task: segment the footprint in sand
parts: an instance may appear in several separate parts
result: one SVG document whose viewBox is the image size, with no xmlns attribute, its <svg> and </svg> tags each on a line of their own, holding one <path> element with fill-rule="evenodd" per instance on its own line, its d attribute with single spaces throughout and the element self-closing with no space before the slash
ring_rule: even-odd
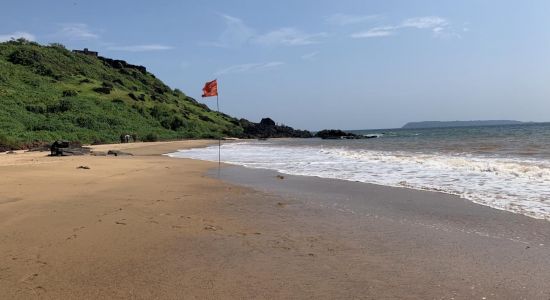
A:
<svg viewBox="0 0 550 300">
<path fill-rule="evenodd" d="M 44 287 L 40 286 L 36 286 L 36 287 L 30 289 L 35 293 L 36 293 L 36 291 L 46 292 L 46 289 Z"/>
<path fill-rule="evenodd" d="M 74 234 L 66 238 L 66 240 L 72 240 L 77 238 L 77 234 L 76 233 L 86 228 L 85 226 L 80 226 L 82 227 L 73 228 L 73 232 Z"/>
<path fill-rule="evenodd" d="M 204 230 L 213 231 L 221 230 L 222 229 L 221 227 L 217 227 L 213 225 L 209 225 L 207 224 L 204 228 Z"/>
<path fill-rule="evenodd" d="M 38 264 L 43 266 L 48 265 L 48 263 L 44 261 L 42 261 L 38 258 L 34 261 L 37 265 Z"/>
<path fill-rule="evenodd" d="M 39 274 L 37 273 L 33 273 L 28 275 L 27 275 L 20 279 L 20 282 L 24 282 L 31 281 L 36 278 Z"/>
</svg>

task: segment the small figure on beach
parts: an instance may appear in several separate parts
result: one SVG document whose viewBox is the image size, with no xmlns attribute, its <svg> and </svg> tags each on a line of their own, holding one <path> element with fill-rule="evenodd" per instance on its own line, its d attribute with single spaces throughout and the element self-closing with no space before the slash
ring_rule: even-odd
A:
<svg viewBox="0 0 550 300">
<path fill-rule="evenodd" d="M 128 134 L 122 134 L 121 133 L 120 138 L 121 143 L 129 143 L 131 138 L 132 137 Z"/>
</svg>

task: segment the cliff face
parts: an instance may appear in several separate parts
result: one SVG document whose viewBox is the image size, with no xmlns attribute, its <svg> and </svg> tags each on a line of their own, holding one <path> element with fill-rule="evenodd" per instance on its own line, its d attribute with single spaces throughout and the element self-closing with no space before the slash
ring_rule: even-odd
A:
<svg viewBox="0 0 550 300">
<path fill-rule="evenodd" d="M 223 136 L 242 137 L 301 136 L 300 131 L 295 131 L 290 127 L 267 124 L 258 124 L 213 111 L 177 89 L 172 89 L 147 71 L 145 67 L 131 64 L 123 61 L 80 52 L 71 52 L 58 43 L 45 46 L 23 40 L 0 43 L 0 132 L 0 150 L 23 148 L 57 139 L 62 139 L 87 143 L 105 143 L 118 141 L 121 134 L 135 135 L 140 140 L 162 140 L 184 138 L 215 138 Z"/>
<path fill-rule="evenodd" d="M 524 122 L 517 121 L 511 120 L 481 120 L 477 121 L 432 121 L 414 122 L 410 122 L 401 127 L 405 129 L 426 128 L 430 128 L 453 127 L 460 127 L 483 126 L 511 125 L 523 124 Z"/>
</svg>

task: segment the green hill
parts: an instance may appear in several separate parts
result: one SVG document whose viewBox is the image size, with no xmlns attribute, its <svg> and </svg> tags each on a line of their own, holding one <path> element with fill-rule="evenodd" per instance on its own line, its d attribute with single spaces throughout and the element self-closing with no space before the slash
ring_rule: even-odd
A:
<svg viewBox="0 0 550 300">
<path fill-rule="evenodd" d="M 119 141 L 120 134 L 135 134 L 141 140 L 161 140 L 185 138 L 215 138 L 221 136 L 242 136 L 243 130 L 238 120 L 227 115 L 212 111 L 177 89 L 173 90 L 141 66 L 135 66 L 119 60 L 115 60 L 69 51 L 64 46 L 56 44 L 45 46 L 23 40 L 0 43 L 0 148 L 7 149 L 23 148 L 57 139 L 64 139 L 86 143 L 103 143 Z"/>
</svg>

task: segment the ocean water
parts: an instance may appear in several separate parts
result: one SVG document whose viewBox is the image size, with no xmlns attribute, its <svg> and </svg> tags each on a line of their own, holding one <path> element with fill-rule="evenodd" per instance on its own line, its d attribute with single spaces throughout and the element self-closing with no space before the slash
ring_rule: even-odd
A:
<svg viewBox="0 0 550 300">
<path fill-rule="evenodd" d="M 550 220 L 550 123 L 536 124 L 458 128 L 416 129 L 395 129 L 354 131 L 359 134 L 378 135 L 378 138 L 355 140 L 285 139 L 261 141 L 248 141 L 223 144 L 221 157 L 223 162 L 253 168 L 272 169 L 286 174 L 322 177 L 415 189 L 436 191 L 454 194 L 477 203 L 537 218 Z M 184 150 L 168 155 L 173 156 L 213 161 L 219 159 L 217 146 L 205 148 Z"/>
</svg>

